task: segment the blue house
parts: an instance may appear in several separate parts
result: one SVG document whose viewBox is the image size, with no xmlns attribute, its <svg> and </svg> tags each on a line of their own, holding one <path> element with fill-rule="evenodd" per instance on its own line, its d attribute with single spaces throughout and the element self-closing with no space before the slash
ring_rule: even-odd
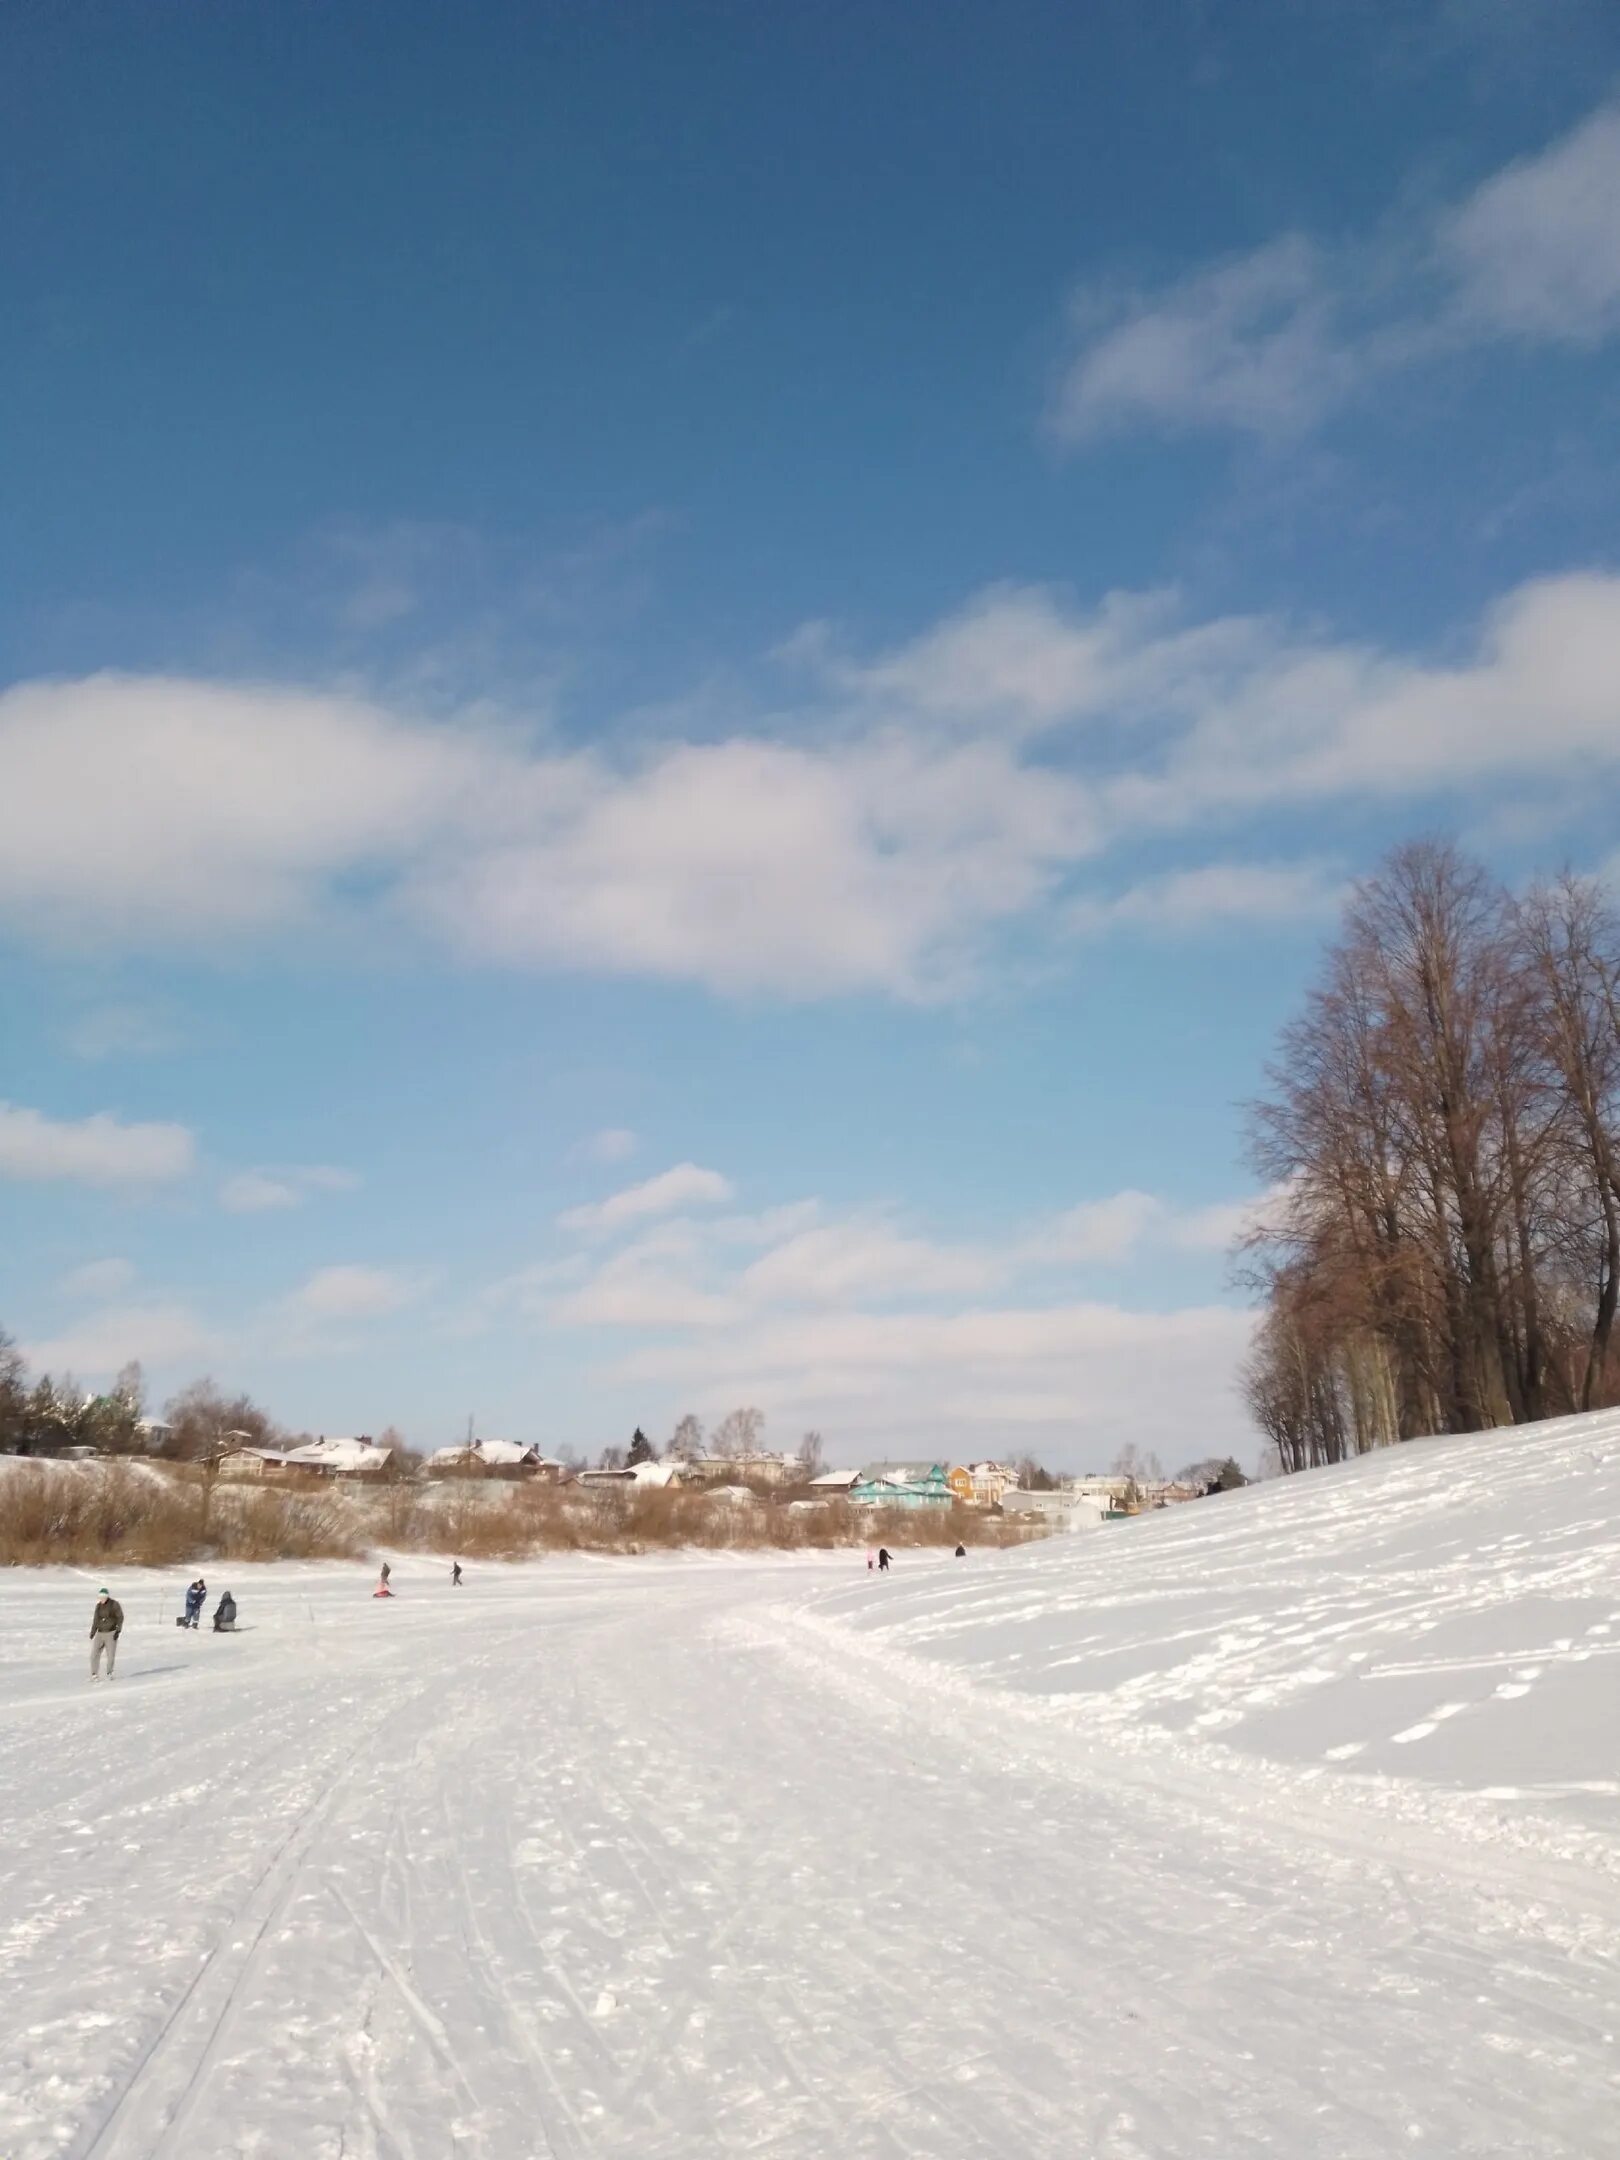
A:
<svg viewBox="0 0 1620 2160">
<path fill-rule="evenodd" d="M 848 1494 L 850 1505 L 892 1508 L 950 1507 L 954 1497 L 947 1481 L 947 1466 L 937 1462 L 893 1462 L 872 1464 L 864 1468 Z"/>
</svg>

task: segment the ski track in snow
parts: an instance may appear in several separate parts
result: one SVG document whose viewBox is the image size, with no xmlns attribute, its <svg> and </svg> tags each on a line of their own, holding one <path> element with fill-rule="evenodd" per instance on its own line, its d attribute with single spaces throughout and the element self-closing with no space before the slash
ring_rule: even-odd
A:
<svg viewBox="0 0 1620 2160">
<path fill-rule="evenodd" d="M 372 1602 L 362 1568 L 230 1569 L 248 1631 L 231 1640 L 174 1629 L 180 1584 L 114 1573 L 129 1620 L 115 1683 L 89 1683 L 83 1637 L 97 1579 L 70 1569 L 0 1578 L 0 2154 L 7 2160 L 290 2160 L 685 2160 L 752 2153 L 790 2160 L 1239 2160 L 1385 2160 L 1393 2153 L 1583 2160 L 1614 2147 L 1620 2046 L 1620 1417 L 1419 1447 L 1005 1556 L 900 1556 L 892 1580 L 868 1581 L 857 1554 L 792 1561 L 574 1560 L 475 1571 L 460 1593 L 419 1557 L 396 1561 L 394 1602 Z"/>
</svg>

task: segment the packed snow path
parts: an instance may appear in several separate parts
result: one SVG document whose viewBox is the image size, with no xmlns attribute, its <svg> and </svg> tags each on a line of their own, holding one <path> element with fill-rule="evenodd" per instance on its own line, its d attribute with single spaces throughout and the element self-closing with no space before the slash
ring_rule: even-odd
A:
<svg viewBox="0 0 1620 2160">
<path fill-rule="evenodd" d="M 867 1581 L 858 1555 L 798 1562 L 573 1561 L 472 1571 L 463 1591 L 421 1561 L 401 1560 L 386 1604 L 358 1569 L 230 1569 L 246 1631 L 233 1640 L 174 1628 L 180 1582 L 114 1574 L 130 1618 L 115 1683 L 89 1683 L 84 1638 L 96 1577 L 14 1574 L 1 1582 L 0 2151 L 9 2160 L 255 2155 L 270 2160 L 512 2160 L 1022 2156 L 1027 2160 L 1388 2160 L 1389 2154 L 1581 2156 L 1615 2149 L 1620 1988 L 1616 1805 L 1582 1751 L 1617 1759 L 1620 1472 L 1585 1440 L 1554 1438 L 1516 1505 L 1499 1498 L 1520 1472 L 1493 1441 L 1472 1459 L 1471 1561 L 1422 1565 L 1414 1524 L 1450 1541 L 1469 1504 L 1440 1494 L 1437 1450 L 1006 1557 L 901 1557 L 892 1581 Z M 1409 1677 L 1359 1679 L 1351 1657 L 1418 1666 L 1448 1628 L 1439 1739 L 1474 1725 L 1473 1757 L 1397 1745 Z M 1565 1644 L 1565 1695 L 1502 1679 L 1515 1645 L 1553 1663 Z M 1406 1774 L 1368 1776 L 1341 1759 L 1357 1730 Z M 1506 1505 L 1512 1569 L 1497 1567 L 1495 1509 Z"/>
</svg>

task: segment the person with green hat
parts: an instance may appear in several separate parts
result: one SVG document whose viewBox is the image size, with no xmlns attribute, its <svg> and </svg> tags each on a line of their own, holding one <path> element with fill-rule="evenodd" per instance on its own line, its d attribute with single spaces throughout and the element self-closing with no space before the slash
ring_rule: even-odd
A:
<svg viewBox="0 0 1620 2160">
<path fill-rule="evenodd" d="M 124 1621 L 123 1609 L 104 1586 L 94 1610 L 90 1632 L 91 1646 L 90 1677 L 94 1680 L 99 1678 L 102 1659 L 105 1653 L 108 1680 L 114 1676 L 117 1646 Z"/>
</svg>

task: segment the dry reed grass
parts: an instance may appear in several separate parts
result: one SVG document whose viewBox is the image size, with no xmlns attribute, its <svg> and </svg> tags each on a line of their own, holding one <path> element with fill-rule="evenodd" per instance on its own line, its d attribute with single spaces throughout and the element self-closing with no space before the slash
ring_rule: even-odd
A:
<svg viewBox="0 0 1620 2160">
<path fill-rule="evenodd" d="M 482 1559 L 513 1559 L 546 1552 L 632 1554 L 654 1550 L 791 1551 L 886 1545 L 893 1547 L 994 1546 L 1024 1543 L 1045 1529 L 967 1509 L 856 1511 L 840 1500 L 803 1511 L 759 1501 L 737 1502 L 665 1488 L 595 1493 L 538 1484 L 468 1480 L 421 1485 L 285 1487 L 208 1482 L 194 1465 L 103 1463 L 10 1462 L 0 1475 L 0 1565 L 94 1564 L 115 1558 L 124 1565 L 168 1566 L 193 1560 L 353 1559 L 380 1548 Z"/>
</svg>

